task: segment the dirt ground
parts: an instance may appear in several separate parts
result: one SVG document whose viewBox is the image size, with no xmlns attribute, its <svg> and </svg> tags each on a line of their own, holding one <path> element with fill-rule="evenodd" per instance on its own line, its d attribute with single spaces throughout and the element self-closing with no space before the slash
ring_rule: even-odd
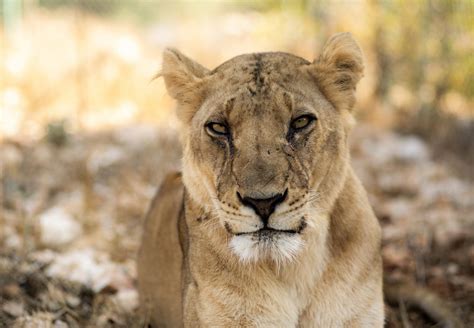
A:
<svg viewBox="0 0 474 328">
<path fill-rule="evenodd" d="M 149 201 L 164 175 L 171 170 L 179 169 L 180 150 L 174 130 L 167 126 L 129 126 L 113 130 L 87 135 L 69 135 L 60 130 L 35 143 L 3 142 L 0 147 L 2 191 L 0 229 L 0 327 L 117 327 L 144 326 L 138 313 L 135 260 L 141 234 L 141 223 Z M 383 256 L 387 281 L 412 282 L 440 295 L 468 327 L 474 323 L 474 193 L 472 172 L 456 172 L 446 158 L 436 156 L 427 144 L 419 138 L 362 125 L 355 130 L 352 137 L 353 165 L 368 191 L 372 205 L 383 227 Z M 388 327 L 440 327 L 422 311 L 412 308 L 402 301 L 387 307 Z"/>
</svg>

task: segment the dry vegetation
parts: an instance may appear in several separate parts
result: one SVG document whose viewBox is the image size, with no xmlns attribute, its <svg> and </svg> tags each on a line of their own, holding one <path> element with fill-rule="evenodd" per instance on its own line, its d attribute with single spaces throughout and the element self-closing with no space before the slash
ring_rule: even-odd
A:
<svg viewBox="0 0 474 328">
<path fill-rule="evenodd" d="M 442 296 L 467 325 L 474 323 L 474 194 L 472 168 L 472 95 L 456 87 L 456 81 L 470 81 L 451 73 L 449 88 L 437 95 L 439 76 L 429 77 L 433 83 L 415 91 L 400 80 L 387 82 L 387 90 L 379 88 L 384 54 L 373 50 L 373 42 L 377 39 L 340 8 L 327 12 L 318 7 L 313 16 L 303 15 L 295 9 L 256 11 L 235 10 L 227 14 L 219 14 L 211 21 L 204 15 L 195 17 L 186 12 L 144 27 L 117 19 L 100 17 L 82 11 L 61 8 L 53 11 L 37 8 L 26 10 L 20 26 L 2 31 L 4 39 L 2 63 L 0 132 L 1 205 L 0 220 L 0 327 L 115 327 L 140 326 L 135 287 L 135 257 L 141 234 L 141 222 L 149 201 L 165 173 L 179 168 L 180 153 L 172 102 L 166 95 L 161 81 L 149 82 L 160 62 L 160 53 L 165 45 L 174 45 L 211 67 L 242 52 L 283 49 L 311 59 L 324 36 L 338 29 L 351 30 L 360 39 L 368 59 L 367 75 L 359 92 L 360 122 L 352 137 L 353 164 L 367 189 L 372 203 L 384 229 L 383 252 L 386 275 L 389 281 L 415 282 Z M 422 312 L 402 302 L 387 307 L 388 327 L 422 327 L 437 326 Z M 437 120 L 420 130 L 420 124 L 404 125 L 403 134 L 400 127 L 430 105 L 436 106 Z M 350 11 L 371 17 L 376 7 L 354 6 Z M 449 124 L 440 124 L 448 111 L 453 116 Z M 324 29 L 314 17 L 331 23 Z M 467 40 L 459 53 L 472 46 L 472 40 Z M 402 50 L 391 44 L 386 51 Z M 423 103 L 416 102 L 420 94 L 425 97 Z M 393 22 L 393 16 L 387 15 L 388 22 Z M 459 34 L 457 40 L 470 35 Z M 338 12 L 340 20 L 332 21 Z"/>
</svg>

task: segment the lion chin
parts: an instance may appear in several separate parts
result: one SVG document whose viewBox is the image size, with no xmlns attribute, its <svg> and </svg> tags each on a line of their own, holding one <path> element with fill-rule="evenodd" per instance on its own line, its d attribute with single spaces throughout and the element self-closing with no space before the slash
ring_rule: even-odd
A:
<svg viewBox="0 0 474 328">
<path fill-rule="evenodd" d="M 260 230 L 260 231 L 246 234 L 236 235 L 231 238 L 229 246 L 234 254 L 237 255 L 242 263 L 256 263 L 260 261 L 266 261 L 270 260 L 279 265 L 291 262 L 294 260 L 303 247 L 304 243 L 301 237 L 298 233 L 284 232 L 279 232 L 272 230 Z"/>
</svg>

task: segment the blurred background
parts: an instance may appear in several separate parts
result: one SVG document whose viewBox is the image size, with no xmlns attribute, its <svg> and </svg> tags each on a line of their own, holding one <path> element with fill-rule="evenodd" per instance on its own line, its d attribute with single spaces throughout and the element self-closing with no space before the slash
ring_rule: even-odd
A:
<svg viewBox="0 0 474 328">
<path fill-rule="evenodd" d="M 141 235 L 141 222 L 149 201 L 166 172 L 180 167 L 180 147 L 177 141 L 173 101 L 165 92 L 163 81 L 152 79 L 160 67 L 162 49 L 171 45 L 211 69 L 233 56 L 248 52 L 275 51 L 290 52 L 310 60 L 316 58 L 324 42 L 335 32 L 350 31 L 361 45 L 366 57 L 366 73 L 358 88 L 357 118 L 359 123 L 352 136 L 352 161 L 367 190 L 384 230 L 383 251 L 386 276 L 393 281 L 413 282 L 443 296 L 465 323 L 474 323 L 474 104 L 474 2 L 469 0 L 366 1 L 264 0 L 258 1 L 62 0 L 0 0 L 0 163 L 1 175 L 0 250 L 0 325 L 22 327 L 32 323 L 62 327 L 139 325 L 134 262 Z M 388 327 L 428 327 L 436 324 L 432 318 L 402 302 L 388 307 Z"/>
</svg>

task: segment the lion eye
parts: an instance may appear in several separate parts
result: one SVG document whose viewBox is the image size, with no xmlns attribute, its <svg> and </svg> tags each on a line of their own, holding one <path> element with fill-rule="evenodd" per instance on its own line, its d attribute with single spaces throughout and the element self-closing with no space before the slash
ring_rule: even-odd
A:
<svg viewBox="0 0 474 328">
<path fill-rule="evenodd" d="M 293 128 L 295 130 L 300 130 L 308 126 L 308 125 L 316 118 L 309 115 L 304 115 L 294 119 L 291 123 L 291 128 Z"/>
<path fill-rule="evenodd" d="M 207 124 L 206 127 L 208 131 L 209 132 L 213 134 L 222 135 L 227 135 L 228 133 L 228 128 L 223 124 L 218 123 L 214 122 L 211 122 Z"/>
</svg>

